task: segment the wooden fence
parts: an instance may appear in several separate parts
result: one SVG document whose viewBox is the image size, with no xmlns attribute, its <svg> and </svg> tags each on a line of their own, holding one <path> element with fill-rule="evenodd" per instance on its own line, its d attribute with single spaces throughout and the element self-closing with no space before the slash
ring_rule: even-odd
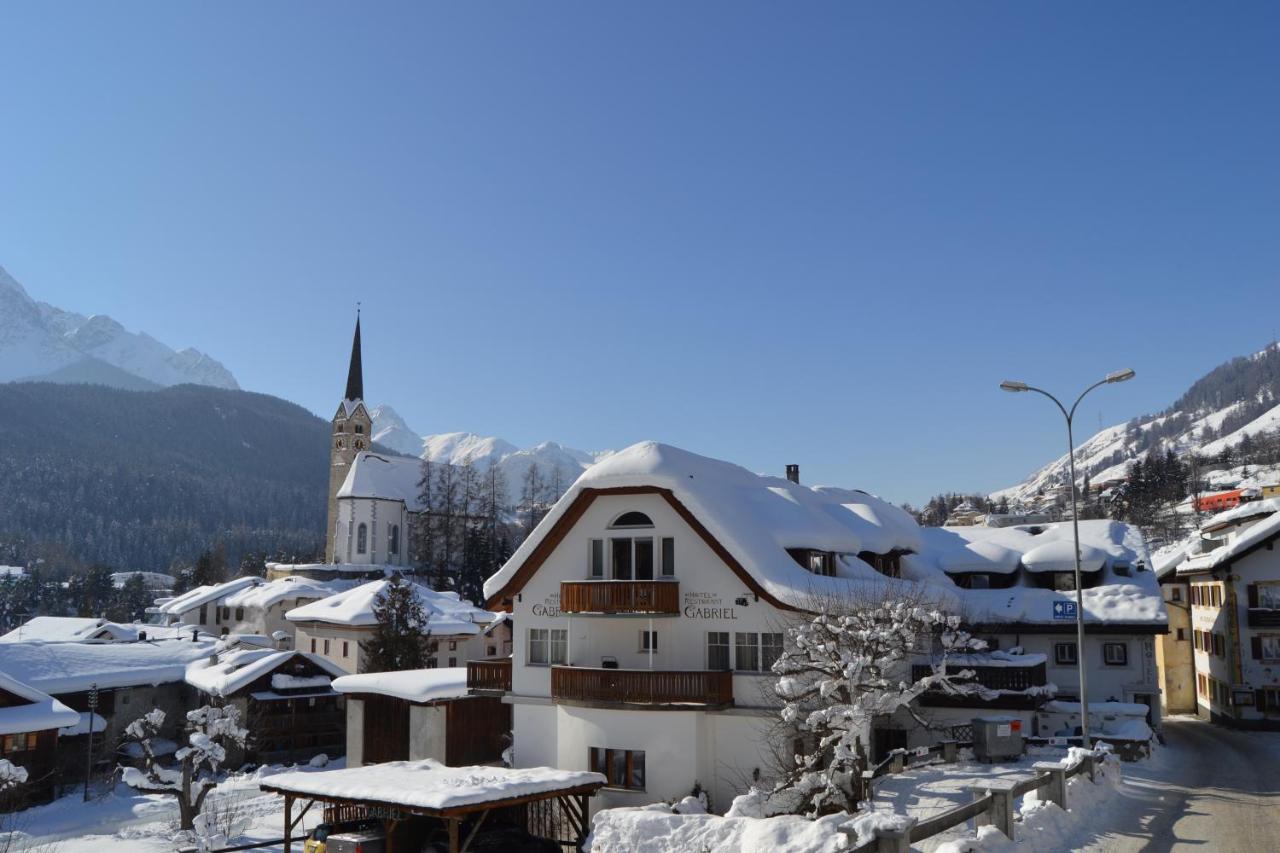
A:
<svg viewBox="0 0 1280 853">
<path fill-rule="evenodd" d="M 1066 781 L 1076 775 L 1087 773 L 1091 781 L 1096 781 L 1098 767 L 1106 754 L 1101 750 L 1093 750 L 1071 767 L 1065 769 L 1059 762 L 1037 762 L 1032 767 L 1035 775 L 1025 780 L 992 779 L 969 786 L 973 801 L 925 820 L 908 817 L 901 828 L 876 831 L 876 837 L 846 853 L 909 853 L 911 844 L 931 837 L 973 820 L 976 826 L 994 825 L 1012 841 L 1015 837 L 1015 800 L 1034 790 L 1048 788 L 1048 799 L 1066 810 Z M 959 748 L 972 745 L 949 741 L 916 753 L 898 749 L 873 770 L 865 771 L 869 781 L 887 774 L 899 773 L 911 767 L 910 758 L 922 759 L 915 766 L 941 758 L 946 762 L 954 762 Z"/>
</svg>

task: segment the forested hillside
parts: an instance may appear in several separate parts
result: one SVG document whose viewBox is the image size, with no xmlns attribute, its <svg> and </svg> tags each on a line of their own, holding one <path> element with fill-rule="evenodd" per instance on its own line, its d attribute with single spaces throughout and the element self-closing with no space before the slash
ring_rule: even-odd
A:
<svg viewBox="0 0 1280 853">
<path fill-rule="evenodd" d="M 233 565 L 244 552 L 307 556 L 322 552 L 328 461 L 328 424 L 296 405 L 267 395 L 185 384 L 153 391 L 127 391 L 95 385 L 0 383 L 0 563 L 44 559 L 49 563 L 101 563 L 120 569 L 166 570 L 174 561 L 192 562 L 199 553 L 221 541 Z"/>
</svg>

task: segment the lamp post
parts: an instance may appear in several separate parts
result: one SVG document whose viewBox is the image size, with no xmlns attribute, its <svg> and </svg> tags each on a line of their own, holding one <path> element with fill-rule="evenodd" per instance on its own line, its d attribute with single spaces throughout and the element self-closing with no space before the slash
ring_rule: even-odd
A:
<svg viewBox="0 0 1280 853">
<path fill-rule="evenodd" d="M 1081 711 L 1082 744 L 1086 749 L 1091 748 L 1085 658 L 1080 542 L 1079 537 L 1074 458 L 1073 417 L 1080 402 L 1089 392 L 1102 385 L 1122 382 L 1134 378 L 1135 372 L 1131 369 L 1124 369 L 1109 374 L 1080 393 L 1069 410 L 1053 395 L 1044 390 L 1020 381 L 1006 380 L 1000 383 L 1000 389 L 1015 393 L 1029 391 L 1039 393 L 1053 401 L 1062 413 L 1066 421 L 1068 436 L 1068 451 L 1074 549 L 1074 581 L 1076 596 L 1077 660 Z"/>
</svg>

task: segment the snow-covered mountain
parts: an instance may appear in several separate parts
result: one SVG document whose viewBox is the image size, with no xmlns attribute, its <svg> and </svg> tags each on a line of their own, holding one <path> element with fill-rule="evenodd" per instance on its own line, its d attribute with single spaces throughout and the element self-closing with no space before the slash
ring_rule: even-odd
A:
<svg viewBox="0 0 1280 853">
<path fill-rule="evenodd" d="M 522 484 L 531 467 L 536 464 L 547 486 L 562 492 L 590 465 L 610 455 L 611 451 L 591 453 L 565 447 L 551 440 L 524 450 L 498 437 L 486 437 L 464 432 L 456 432 L 419 436 L 394 409 L 384 403 L 371 411 L 373 440 L 397 452 L 429 459 L 433 462 L 460 464 L 469 459 L 480 468 L 485 469 L 492 464 L 497 464 L 508 484 L 508 501 L 513 505 L 518 502 Z"/>
<path fill-rule="evenodd" d="M 43 379 L 58 382 L 89 382 L 133 389 L 191 383 L 238 390 L 238 382 L 224 366 L 210 356 L 193 349 L 174 350 L 145 333 L 132 333 L 106 315 L 87 316 L 33 300 L 21 285 L 0 266 L 0 381 Z"/>
<path fill-rule="evenodd" d="M 1122 479 L 1133 462 L 1152 452 L 1165 453 L 1169 448 L 1181 457 L 1193 452 L 1209 463 L 1222 458 L 1225 451 L 1238 450 L 1250 440 L 1280 428 L 1280 346 L 1274 344 L 1259 352 L 1227 362 L 1200 379 L 1165 412 L 1105 428 L 1077 446 L 1075 456 L 1077 478 L 1082 482 L 1086 475 L 1094 485 Z M 1018 484 L 992 493 L 993 501 L 1006 497 L 1013 503 L 1032 504 L 1041 496 L 1050 495 L 1068 483 L 1068 456 L 1064 454 Z"/>
</svg>

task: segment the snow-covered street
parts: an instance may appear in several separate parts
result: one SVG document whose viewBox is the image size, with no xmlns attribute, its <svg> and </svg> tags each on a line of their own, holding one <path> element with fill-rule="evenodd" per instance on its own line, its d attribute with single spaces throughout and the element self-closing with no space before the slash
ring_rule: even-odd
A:
<svg viewBox="0 0 1280 853">
<path fill-rule="evenodd" d="M 1114 818 L 1084 850 L 1124 853 L 1131 851 L 1176 851 L 1211 850 L 1215 853 L 1248 853 L 1276 849 L 1280 835 L 1280 733 L 1238 731 L 1187 717 L 1176 717 L 1165 720 L 1166 748 L 1157 750 L 1151 762 L 1126 765 Z"/>
</svg>

